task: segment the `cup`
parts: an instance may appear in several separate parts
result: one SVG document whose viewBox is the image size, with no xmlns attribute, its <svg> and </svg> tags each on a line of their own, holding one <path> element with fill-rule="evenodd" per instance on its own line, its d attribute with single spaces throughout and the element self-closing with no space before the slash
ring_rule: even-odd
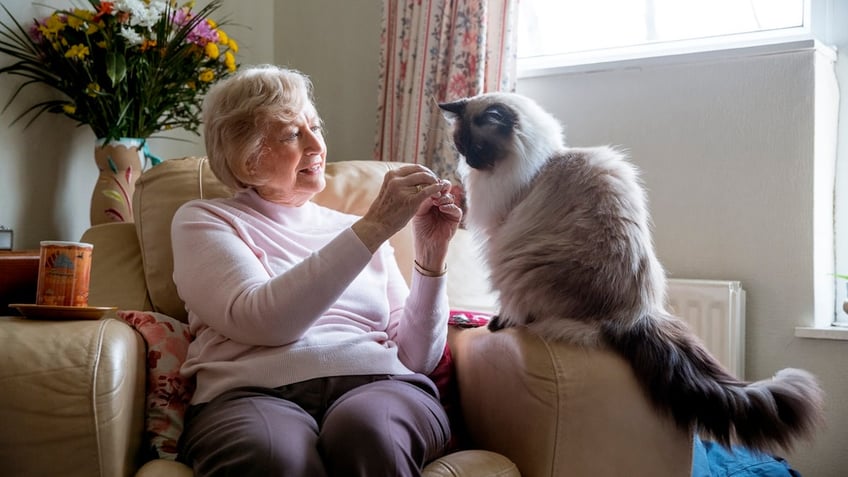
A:
<svg viewBox="0 0 848 477">
<path fill-rule="evenodd" d="M 90 278 L 91 260 L 93 245 L 88 243 L 61 241 L 40 241 L 40 257 L 36 299 L 36 305 L 86 307 L 88 302 Z"/>
</svg>

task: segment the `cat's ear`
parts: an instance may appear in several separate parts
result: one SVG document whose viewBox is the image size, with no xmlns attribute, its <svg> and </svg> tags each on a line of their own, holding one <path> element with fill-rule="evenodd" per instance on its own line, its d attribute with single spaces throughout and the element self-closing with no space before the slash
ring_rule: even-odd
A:
<svg viewBox="0 0 848 477">
<path fill-rule="evenodd" d="M 439 108 L 443 111 L 444 116 L 449 120 L 454 120 L 464 114 L 467 102 L 469 102 L 465 99 L 461 99 L 459 100 L 447 103 L 438 103 Z"/>
</svg>

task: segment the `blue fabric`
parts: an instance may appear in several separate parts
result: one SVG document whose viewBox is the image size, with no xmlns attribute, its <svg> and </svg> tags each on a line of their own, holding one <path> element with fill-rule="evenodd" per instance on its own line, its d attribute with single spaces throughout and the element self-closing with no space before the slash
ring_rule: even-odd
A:
<svg viewBox="0 0 848 477">
<path fill-rule="evenodd" d="M 777 457 L 752 451 L 740 446 L 734 446 L 729 450 L 717 443 L 710 441 L 703 441 L 697 434 L 694 439 L 692 477 L 801 477 L 800 473 L 790 467 L 784 459 Z"/>
</svg>

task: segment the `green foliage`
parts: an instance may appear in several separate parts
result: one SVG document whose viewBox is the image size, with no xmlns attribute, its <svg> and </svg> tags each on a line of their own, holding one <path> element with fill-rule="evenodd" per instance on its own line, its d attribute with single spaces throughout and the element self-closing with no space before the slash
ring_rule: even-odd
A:
<svg viewBox="0 0 848 477">
<path fill-rule="evenodd" d="M 3 110 L 9 107 L 24 89 L 33 84 L 43 84 L 57 92 L 56 97 L 39 101 L 25 109 L 13 122 L 31 115 L 28 125 L 44 112 L 62 114 L 90 127 L 98 138 L 109 140 L 125 137 L 147 138 L 160 131 L 181 127 L 198 135 L 200 123 L 200 106 L 204 95 L 215 81 L 235 71 L 238 46 L 210 17 L 221 5 L 221 0 L 214 0 L 199 11 L 192 11 L 193 1 L 178 7 L 175 0 L 122 0 L 112 1 L 88 0 L 91 9 L 57 10 L 44 19 L 36 20 L 27 28 L 14 19 L 6 7 L 1 6 L 11 21 L 0 21 L 0 52 L 13 58 L 13 62 L 0 69 L 0 73 L 19 76 L 25 79 L 12 94 Z"/>
</svg>

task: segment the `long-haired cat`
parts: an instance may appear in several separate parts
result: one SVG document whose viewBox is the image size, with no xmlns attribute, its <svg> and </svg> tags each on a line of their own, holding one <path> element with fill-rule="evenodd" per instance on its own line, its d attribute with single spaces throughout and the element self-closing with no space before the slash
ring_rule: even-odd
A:
<svg viewBox="0 0 848 477">
<path fill-rule="evenodd" d="M 605 346 L 619 353 L 629 362 L 638 380 L 655 407 L 671 415 L 679 427 L 708 435 L 727 446 L 734 442 L 762 451 L 789 450 L 797 438 L 810 438 L 822 418 L 823 394 L 812 374 L 798 369 L 782 369 L 771 379 L 750 383 L 739 380 L 726 371 L 681 320 L 665 311 L 666 275 L 654 252 L 645 195 L 636 169 L 620 152 L 608 147 L 566 148 L 560 123 L 529 98 L 512 93 L 490 93 L 439 105 L 453 120 L 453 140 L 466 165 L 462 174 L 467 195 L 468 227 L 481 238 L 493 288 L 499 293 L 500 311 L 489 328 L 524 326 L 545 338 L 589 346 Z"/>
</svg>

